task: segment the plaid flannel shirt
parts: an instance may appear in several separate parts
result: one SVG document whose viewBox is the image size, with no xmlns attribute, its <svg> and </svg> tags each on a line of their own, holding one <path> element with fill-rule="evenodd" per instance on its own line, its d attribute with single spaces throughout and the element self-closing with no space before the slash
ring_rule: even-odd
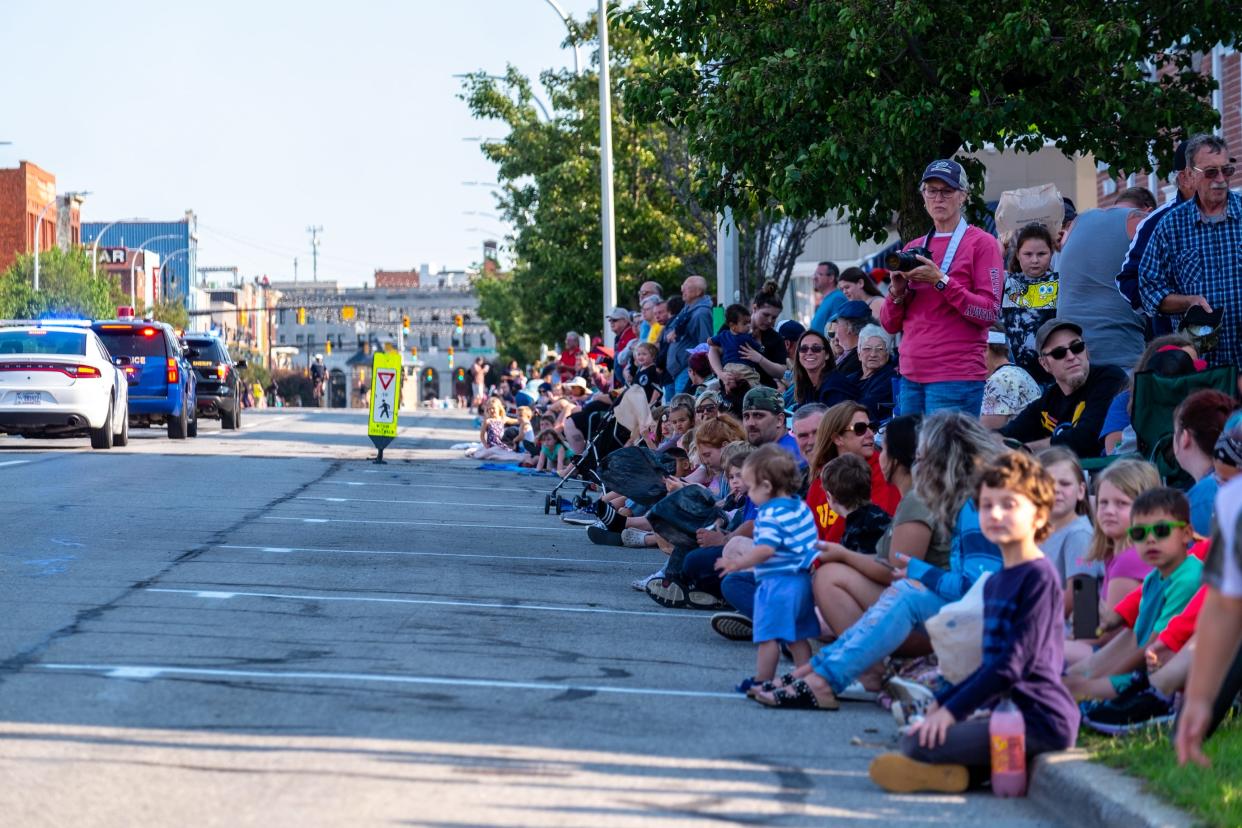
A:
<svg viewBox="0 0 1242 828">
<path fill-rule="evenodd" d="M 1171 209 L 1156 227 L 1139 266 L 1139 292 L 1145 311 L 1155 315 L 1161 302 L 1169 294 L 1202 295 L 1214 309 L 1223 308 L 1224 312 L 1216 347 L 1202 356 L 1213 366 L 1242 363 L 1242 195 L 1230 191 L 1223 219 L 1217 222 L 1205 221 L 1200 211 L 1197 197 Z M 1180 315 L 1174 315 L 1175 324 L 1180 323 Z"/>
</svg>

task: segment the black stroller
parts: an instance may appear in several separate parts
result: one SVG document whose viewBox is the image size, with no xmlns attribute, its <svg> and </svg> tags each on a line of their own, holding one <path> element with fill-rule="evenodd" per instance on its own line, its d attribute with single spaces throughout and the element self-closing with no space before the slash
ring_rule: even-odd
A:
<svg viewBox="0 0 1242 828">
<path fill-rule="evenodd" d="M 587 492 L 591 486 L 604 487 L 600 473 L 601 461 L 610 454 L 625 445 L 631 437 L 631 432 L 618 422 L 613 409 L 602 403 L 590 403 L 583 410 L 570 417 L 586 439 L 586 446 L 583 452 L 570 460 L 570 467 L 551 492 L 545 495 L 544 513 L 559 515 L 568 510 L 560 495 L 561 489 L 575 477 L 585 488 L 572 499 L 572 507 L 576 509 L 589 509 L 594 504 Z"/>
</svg>

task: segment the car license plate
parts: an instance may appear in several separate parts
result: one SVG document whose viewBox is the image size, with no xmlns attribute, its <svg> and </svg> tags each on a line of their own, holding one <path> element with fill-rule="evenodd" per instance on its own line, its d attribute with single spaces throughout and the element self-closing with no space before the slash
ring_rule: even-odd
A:
<svg viewBox="0 0 1242 828">
<path fill-rule="evenodd" d="M 16 401 L 18 405 L 36 405 L 41 403 L 41 396 L 39 393 L 31 392 L 18 392 Z"/>
</svg>

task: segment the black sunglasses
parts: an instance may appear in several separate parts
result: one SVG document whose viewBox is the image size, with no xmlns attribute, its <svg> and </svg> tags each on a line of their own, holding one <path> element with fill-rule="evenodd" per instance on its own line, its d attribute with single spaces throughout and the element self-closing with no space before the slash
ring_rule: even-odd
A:
<svg viewBox="0 0 1242 828">
<path fill-rule="evenodd" d="M 857 423 L 854 423 L 850 428 L 856 436 L 863 436 L 867 431 L 871 431 L 873 434 L 878 432 L 881 424 L 868 422 L 866 423 L 861 422 Z"/>
<path fill-rule="evenodd" d="M 1218 167 L 1211 167 L 1205 168 L 1193 167 L 1191 168 L 1203 175 L 1205 179 L 1210 181 L 1215 180 L 1218 176 L 1223 176 L 1224 180 L 1232 177 L 1236 170 L 1235 165 L 1229 164 Z"/>
<path fill-rule="evenodd" d="M 798 353 L 823 353 L 826 349 L 821 345 L 815 344 L 817 345 L 802 345 L 798 347 Z"/>
<path fill-rule="evenodd" d="M 1085 342 L 1080 339 L 1071 343 L 1067 346 L 1059 346 L 1043 353 L 1042 355 L 1057 361 L 1064 359 L 1068 353 L 1072 353 L 1076 355 L 1082 354 L 1086 348 Z"/>
<path fill-rule="evenodd" d="M 1127 531 L 1128 536 L 1134 543 L 1142 542 L 1150 535 L 1160 540 L 1167 539 L 1176 528 L 1182 528 L 1188 525 L 1185 521 L 1174 521 L 1163 520 L 1150 524 L 1134 524 Z"/>
</svg>

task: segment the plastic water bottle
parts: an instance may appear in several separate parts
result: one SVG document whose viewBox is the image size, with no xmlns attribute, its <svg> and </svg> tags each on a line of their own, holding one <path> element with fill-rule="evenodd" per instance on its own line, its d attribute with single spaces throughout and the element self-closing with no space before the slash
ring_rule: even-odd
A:
<svg viewBox="0 0 1242 828">
<path fill-rule="evenodd" d="M 990 719 L 989 731 L 991 747 L 991 786 L 994 794 L 999 797 L 1018 797 L 1025 796 L 1027 784 L 1025 737 L 1025 723 L 1021 711 L 1007 697 L 993 712 Z"/>
</svg>

